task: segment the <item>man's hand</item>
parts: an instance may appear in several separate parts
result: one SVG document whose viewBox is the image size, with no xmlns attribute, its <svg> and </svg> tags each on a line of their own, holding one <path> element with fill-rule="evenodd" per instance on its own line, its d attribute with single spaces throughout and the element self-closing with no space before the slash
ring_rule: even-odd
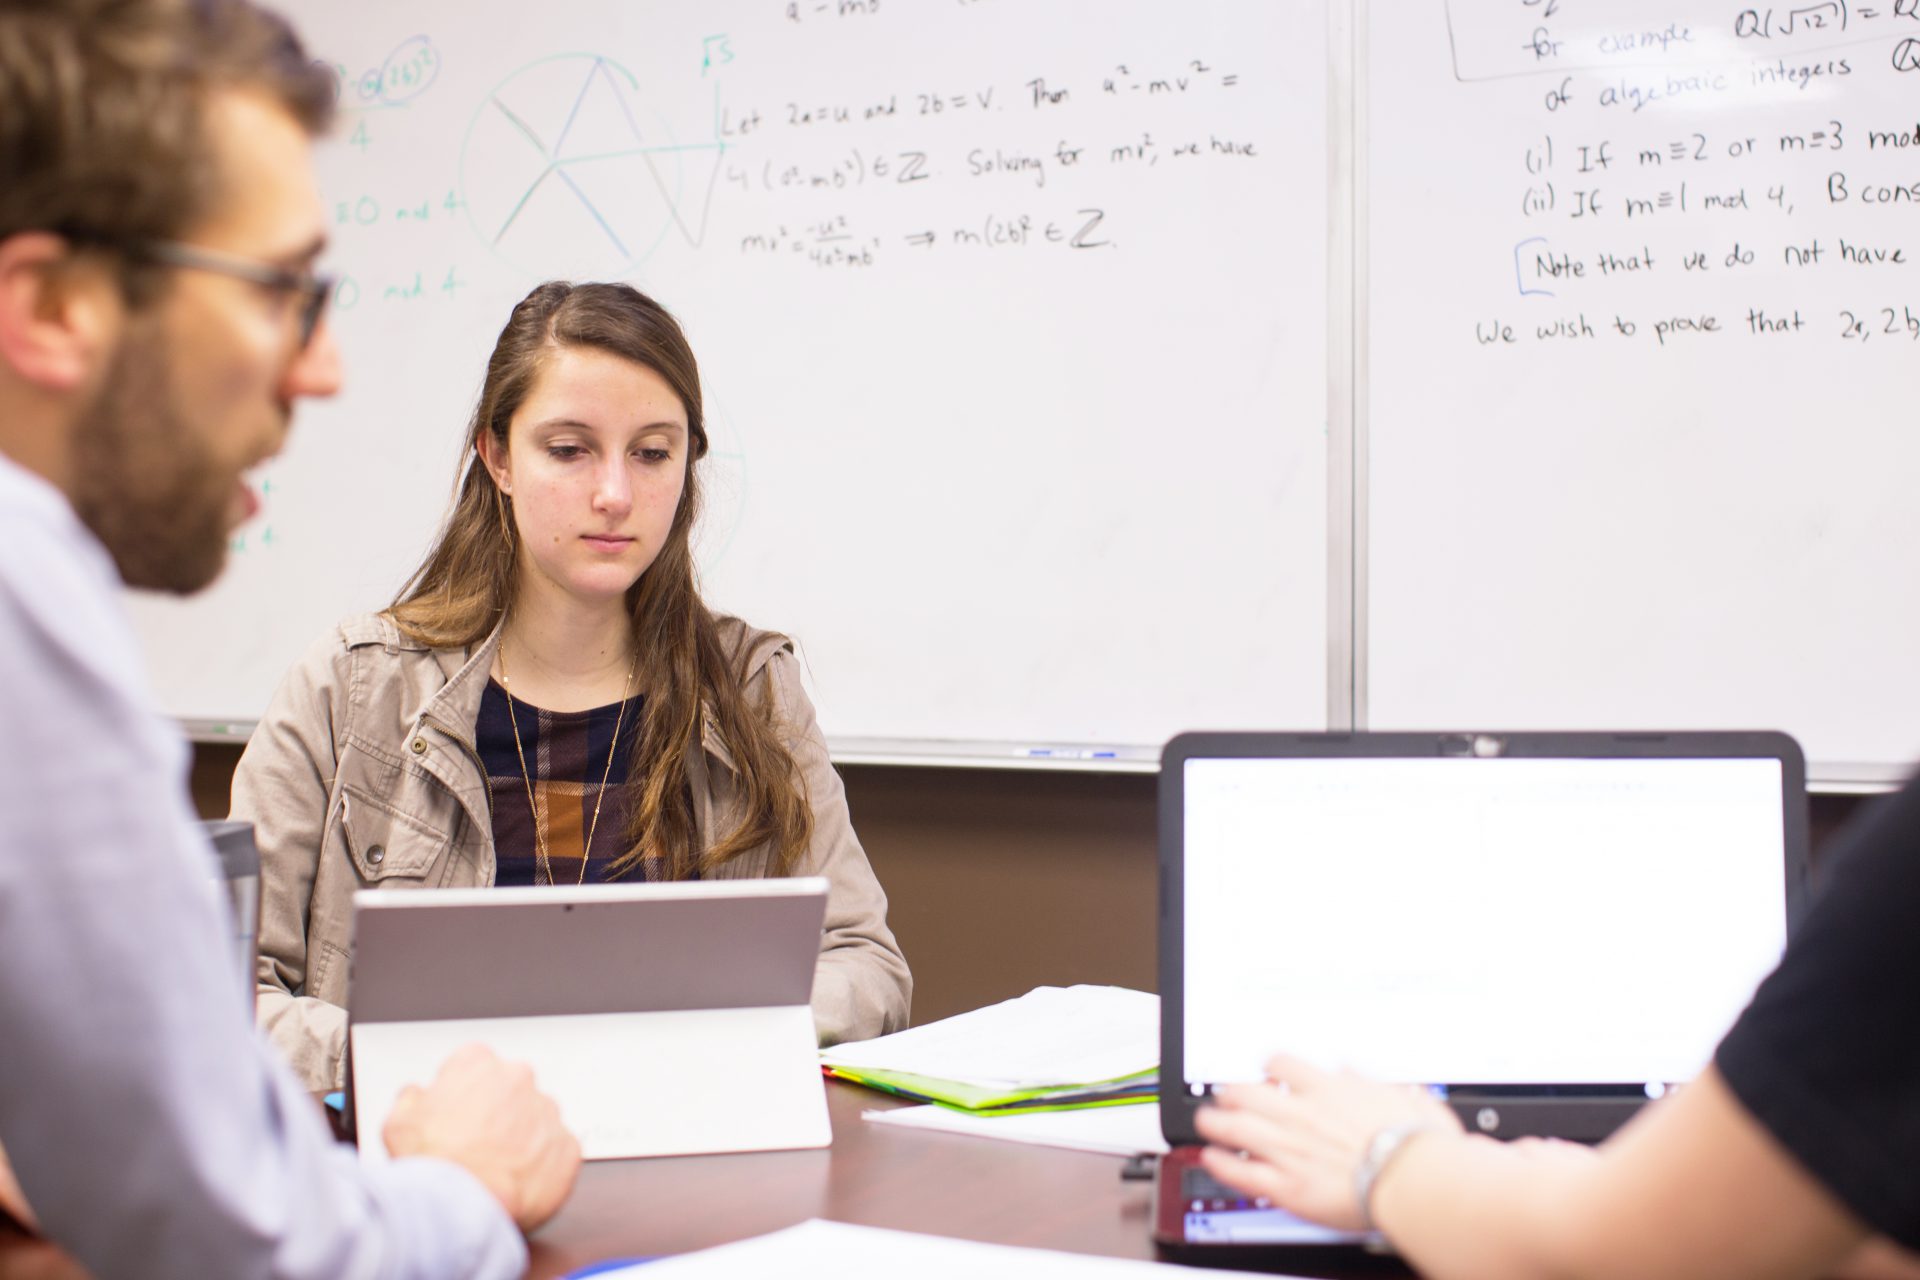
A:
<svg viewBox="0 0 1920 1280">
<path fill-rule="evenodd" d="M 384 1126 L 383 1139 L 394 1157 L 421 1155 L 447 1159 L 471 1171 L 494 1195 L 524 1232 L 531 1232 L 554 1215 L 570 1193 L 581 1163 L 580 1144 L 562 1125 L 554 1101 L 535 1090 L 531 1068 L 503 1062 L 485 1047 L 475 1044 L 459 1049 L 448 1059 L 429 1088 L 409 1086 L 400 1094 Z"/>
</svg>

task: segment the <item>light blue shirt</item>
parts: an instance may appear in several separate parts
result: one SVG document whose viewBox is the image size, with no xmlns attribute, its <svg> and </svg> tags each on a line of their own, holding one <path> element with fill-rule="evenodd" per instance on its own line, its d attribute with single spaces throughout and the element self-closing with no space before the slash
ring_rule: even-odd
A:
<svg viewBox="0 0 1920 1280">
<path fill-rule="evenodd" d="M 212 860 L 187 798 L 187 751 L 176 730 L 155 713 L 111 559 L 54 487 L 0 455 L 0 1140 L 44 1229 L 98 1277 L 406 1278 L 519 1276 L 526 1266 L 525 1244 L 503 1209 L 470 1173 L 446 1161 L 413 1158 L 370 1169 L 330 1137 L 317 1104 L 250 1026 L 251 996 L 235 963 Z"/>
</svg>

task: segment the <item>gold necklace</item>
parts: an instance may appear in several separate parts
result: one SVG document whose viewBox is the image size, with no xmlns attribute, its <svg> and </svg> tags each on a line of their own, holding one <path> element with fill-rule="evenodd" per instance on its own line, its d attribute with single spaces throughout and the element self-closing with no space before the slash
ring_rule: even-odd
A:
<svg viewBox="0 0 1920 1280">
<path fill-rule="evenodd" d="M 556 884 L 544 836 L 544 827 L 541 821 L 518 727 L 504 654 L 504 637 L 496 652 L 500 666 L 502 687 L 508 698 L 509 717 L 518 759 L 528 798 L 530 815 L 534 828 L 536 851 L 536 885 L 542 872 L 551 886 Z M 598 792 L 582 854 L 582 865 L 576 886 L 584 884 L 601 807 L 606 792 L 635 672 L 637 672 L 637 645 L 623 687 L 621 700 L 601 786 Z"/>
</svg>

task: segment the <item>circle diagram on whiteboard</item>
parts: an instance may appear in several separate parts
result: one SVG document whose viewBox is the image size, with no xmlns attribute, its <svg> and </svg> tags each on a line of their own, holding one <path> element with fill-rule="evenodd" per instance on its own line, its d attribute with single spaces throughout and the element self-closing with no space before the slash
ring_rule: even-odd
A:
<svg viewBox="0 0 1920 1280">
<path fill-rule="evenodd" d="M 554 54 L 515 71 L 483 100 L 469 126 L 460 157 L 460 180 L 473 230 L 497 255 L 518 268 L 548 277 L 616 278 L 647 259 L 673 234 L 698 247 L 724 149 L 718 139 L 681 145 L 643 104 L 639 80 L 621 64 L 593 53 Z"/>
</svg>

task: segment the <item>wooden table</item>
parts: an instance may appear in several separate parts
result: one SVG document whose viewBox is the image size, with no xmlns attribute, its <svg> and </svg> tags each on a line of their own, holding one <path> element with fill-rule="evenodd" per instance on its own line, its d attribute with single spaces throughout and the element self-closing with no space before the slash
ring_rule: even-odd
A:
<svg viewBox="0 0 1920 1280">
<path fill-rule="evenodd" d="M 828 1150 L 603 1162 L 586 1165 L 569 1205 L 533 1238 L 529 1280 L 552 1280 L 575 1268 L 613 1257 L 679 1253 L 769 1232 L 813 1218 L 1006 1244 L 1133 1259 L 1155 1258 L 1150 1236 L 1153 1184 L 1120 1180 L 1121 1158 L 947 1134 L 890 1128 L 862 1121 L 861 1112 L 907 1104 L 848 1083 L 826 1084 L 835 1140 Z M 1292 1270 L 1309 1274 L 1379 1275 L 1381 1266 L 1363 1258 L 1323 1272 L 1296 1262 Z"/>
<path fill-rule="evenodd" d="M 906 1104 L 847 1083 L 827 1083 L 834 1144 L 822 1150 L 588 1163 L 566 1208 L 531 1241 L 530 1280 L 552 1280 L 576 1268 L 611 1258 L 679 1253 L 757 1235 L 816 1218 L 990 1242 L 1134 1259 L 1151 1259 L 1152 1184 L 1120 1180 L 1122 1159 L 970 1137 L 890 1128 L 863 1121 L 860 1112 Z M 50 1246 L 0 1236 L 0 1280 L 84 1280 L 77 1268 Z M 1322 1271 L 1296 1260 L 1288 1269 L 1309 1275 L 1378 1275 L 1379 1269 L 1364 1262 Z"/>
<path fill-rule="evenodd" d="M 827 1082 L 834 1143 L 821 1150 L 588 1163 L 566 1208 L 533 1238 L 530 1278 L 545 1280 L 607 1257 L 678 1253 L 764 1233 L 815 1218 L 996 1242 L 1140 1259 L 1154 1257 L 1149 1235 L 1152 1184 L 1120 1181 L 1122 1159 L 945 1134 L 893 1129 L 861 1120 L 861 1111 L 905 1105 L 898 1100 L 843 1082 Z"/>
</svg>

